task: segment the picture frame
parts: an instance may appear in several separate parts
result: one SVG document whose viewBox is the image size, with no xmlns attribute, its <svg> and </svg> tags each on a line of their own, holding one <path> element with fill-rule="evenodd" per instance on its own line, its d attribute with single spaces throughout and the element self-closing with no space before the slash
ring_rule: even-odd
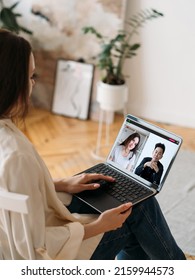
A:
<svg viewBox="0 0 195 280">
<path fill-rule="evenodd" d="M 85 120 L 89 118 L 89 109 L 90 105 L 92 88 L 94 72 L 94 65 L 78 61 L 59 59 L 57 62 L 56 75 L 54 91 L 52 105 L 52 112 L 58 114 L 71 117 L 80 119 Z"/>
</svg>

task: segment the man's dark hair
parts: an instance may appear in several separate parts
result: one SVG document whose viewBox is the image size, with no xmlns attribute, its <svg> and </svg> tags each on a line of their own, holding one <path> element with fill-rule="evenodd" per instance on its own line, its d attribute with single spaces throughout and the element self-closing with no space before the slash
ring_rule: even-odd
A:
<svg viewBox="0 0 195 280">
<path fill-rule="evenodd" d="M 163 150 L 163 155 L 165 151 L 165 145 L 161 143 L 157 143 L 155 146 L 155 150 L 158 146 L 159 147 Z"/>
</svg>

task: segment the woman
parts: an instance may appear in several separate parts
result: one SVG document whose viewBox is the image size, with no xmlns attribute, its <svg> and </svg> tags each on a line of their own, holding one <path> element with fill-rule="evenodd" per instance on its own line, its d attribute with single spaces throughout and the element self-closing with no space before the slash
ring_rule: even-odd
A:
<svg viewBox="0 0 195 280">
<path fill-rule="evenodd" d="M 107 211 L 99 215 L 90 208 L 74 199 L 71 194 L 87 190 L 92 190 L 98 188 L 99 184 L 91 182 L 101 179 L 112 182 L 114 178 L 98 174 L 81 174 L 70 178 L 58 180 L 52 180 L 48 170 L 40 157 L 30 142 L 19 130 L 15 124 L 19 119 L 24 119 L 28 111 L 30 94 L 35 83 L 34 78 L 35 64 L 30 45 L 25 39 L 5 30 L 0 30 L 0 144 L 0 160 L 1 164 L 0 175 L 0 189 L 25 194 L 30 197 L 30 214 L 29 219 L 32 236 L 37 259 L 115 259 L 116 255 L 122 259 L 186 259 L 183 253 L 177 245 L 171 233 L 161 212 L 157 201 L 153 198 L 137 206 L 132 210 L 132 204 L 128 203 Z M 16 247 L 21 258 L 27 259 L 27 255 L 22 232 L 20 231 L 21 225 L 17 215 L 12 217 L 12 229 Z M 65 197 L 65 205 L 58 198 L 56 191 L 63 192 Z M 0 221 L 1 239 L 3 234 L 3 227 L 0 214 Z"/>
<path fill-rule="evenodd" d="M 126 169 L 130 171 L 132 171 L 134 164 L 136 156 L 136 151 L 138 147 L 138 145 L 140 141 L 140 136 L 139 134 L 135 132 L 126 138 L 120 145 L 116 146 L 112 154 L 111 155 L 110 160 L 111 160 L 117 163 L 122 166 Z"/>
</svg>

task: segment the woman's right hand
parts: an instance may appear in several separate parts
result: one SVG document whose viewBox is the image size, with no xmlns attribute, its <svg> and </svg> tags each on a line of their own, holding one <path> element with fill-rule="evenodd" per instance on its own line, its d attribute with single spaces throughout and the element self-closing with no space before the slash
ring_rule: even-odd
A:
<svg viewBox="0 0 195 280">
<path fill-rule="evenodd" d="M 86 239 L 96 235 L 120 228 L 123 224 L 132 211 L 132 203 L 130 202 L 121 205 L 115 208 L 110 209 L 102 213 L 101 214 L 98 218 L 98 219 L 93 222 L 89 224 L 84 225 L 85 231 L 84 239 Z"/>
</svg>

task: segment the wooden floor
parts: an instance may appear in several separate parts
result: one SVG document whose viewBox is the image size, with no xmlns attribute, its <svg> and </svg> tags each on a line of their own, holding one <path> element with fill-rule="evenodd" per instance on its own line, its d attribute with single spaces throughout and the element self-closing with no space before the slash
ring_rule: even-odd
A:
<svg viewBox="0 0 195 280">
<path fill-rule="evenodd" d="M 25 127 L 21 128 L 34 145 L 44 160 L 52 176 L 56 178 L 70 176 L 79 172 L 100 161 L 92 156 L 96 146 L 98 126 L 98 123 L 90 120 L 86 121 L 55 115 L 45 110 L 33 108 L 30 112 L 27 118 Z M 181 136 L 183 139 L 182 149 L 186 149 L 195 151 L 195 129 L 177 126 L 168 124 L 156 123 L 156 124 Z M 116 115 L 114 123 L 110 127 L 110 143 L 113 142 L 123 121 L 123 115 Z M 195 257 L 188 256 L 189 259 L 195 259 Z"/>
</svg>

